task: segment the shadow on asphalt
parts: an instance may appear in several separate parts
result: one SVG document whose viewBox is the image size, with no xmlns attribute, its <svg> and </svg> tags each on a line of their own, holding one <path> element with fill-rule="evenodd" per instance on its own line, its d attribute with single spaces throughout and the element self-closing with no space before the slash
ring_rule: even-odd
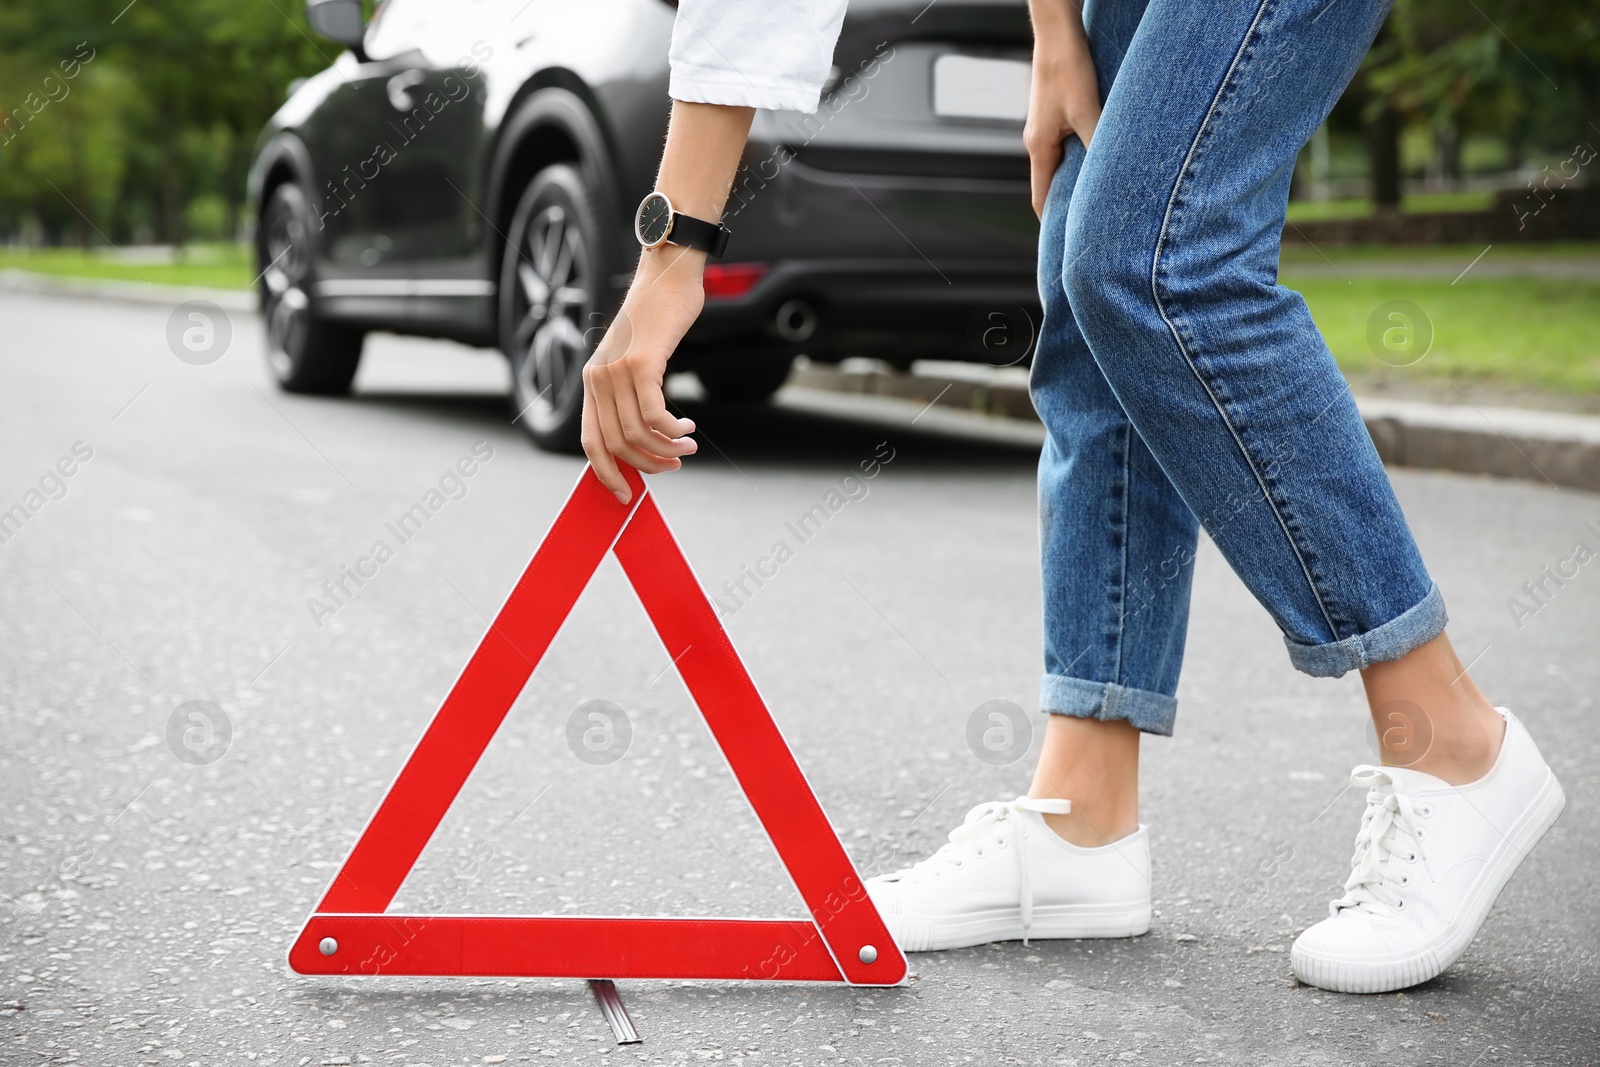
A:
<svg viewBox="0 0 1600 1067">
<path fill-rule="evenodd" d="M 876 421 L 858 416 L 836 416 L 771 405 L 733 405 L 686 401 L 671 403 L 674 411 L 695 421 L 702 447 L 696 462 L 734 464 L 740 468 L 795 469 L 831 468 L 872 456 L 879 443 L 888 440 L 897 451 L 897 468 L 1025 473 L 1034 470 L 1039 453 L 1035 446 L 906 425 L 890 420 Z M 459 425 L 465 428 L 511 427 L 511 413 L 506 398 L 500 395 L 405 392 L 364 392 L 336 401 L 392 410 L 423 420 Z"/>
</svg>

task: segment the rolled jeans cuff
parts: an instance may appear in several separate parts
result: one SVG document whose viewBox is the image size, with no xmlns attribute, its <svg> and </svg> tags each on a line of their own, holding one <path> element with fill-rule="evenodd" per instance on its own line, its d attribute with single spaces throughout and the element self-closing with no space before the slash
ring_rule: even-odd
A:
<svg viewBox="0 0 1600 1067">
<path fill-rule="evenodd" d="M 1111 683 L 1090 681 L 1067 676 L 1046 674 L 1042 677 L 1040 707 L 1046 713 L 1106 721 L 1125 720 L 1141 731 L 1166 736 L 1172 735 L 1177 706 L 1175 697 L 1153 691 L 1126 687 Z"/>
<path fill-rule="evenodd" d="M 1316 645 L 1298 642 L 1285 635 L 1285 640 L 1292 666 L 1309 675 L 1319 677 L 1338 677 L 1351 670 L 1363 669 L 1374 663 L 1397 660 L 1444 632 L 1448 619 L 1442 596 L 1435 582 L 1422 600 L 1390 621 L 1359 635 L 1331 643 Z"/>
</svg>

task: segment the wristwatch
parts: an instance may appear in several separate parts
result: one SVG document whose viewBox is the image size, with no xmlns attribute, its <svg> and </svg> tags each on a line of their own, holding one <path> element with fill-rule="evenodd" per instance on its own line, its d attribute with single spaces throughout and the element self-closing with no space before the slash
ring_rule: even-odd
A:
<svg viewBox="0 0 1600 1067">
<path fill-rule="evenodd" d="M 712 258 L 720 259 L 724 252 L 731 232 L 719 223 L 715 223 L 692 217 L 675 211 L 670 200 L 664 193 L 653 191 L 643 198 L 637 210 L 635 221 L 635 234 L 642 247 L 650 250 L 669 242 L 707 252 Z"/>
</svg>

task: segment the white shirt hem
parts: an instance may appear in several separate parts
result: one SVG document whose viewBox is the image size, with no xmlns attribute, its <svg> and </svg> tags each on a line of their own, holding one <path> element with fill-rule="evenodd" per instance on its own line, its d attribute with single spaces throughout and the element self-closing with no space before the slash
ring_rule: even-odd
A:
<svg viewBox="0 0 1600 1067">
<path fill-rule="evenodd" d="M 807 113 L 814 113 L 818 108 L 820 97 L 819 88 L 811 81 L 782 82 L 765 86 L 742 77 L 729 78 L 726 72 L 690 67 L 680 63 L 673 63 L 668 90 L 673 100 Z"/>
</svg>

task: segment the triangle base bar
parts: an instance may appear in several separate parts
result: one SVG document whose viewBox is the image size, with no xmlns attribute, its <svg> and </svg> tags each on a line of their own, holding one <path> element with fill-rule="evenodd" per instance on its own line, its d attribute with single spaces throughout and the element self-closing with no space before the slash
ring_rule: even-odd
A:
<svg viewBox="0 0 1600 1067">
<path fill-rule="evenodd" d="M 814 923 L 804 920 L 381 915 L 359 914 L 314 914 L 289 952 L 292 970 L 305 975 L 369 975 L 590 978 L 599 973 L 614 979 L 673 979 L 837 981 L 843 980 Z"/>
</svg>

